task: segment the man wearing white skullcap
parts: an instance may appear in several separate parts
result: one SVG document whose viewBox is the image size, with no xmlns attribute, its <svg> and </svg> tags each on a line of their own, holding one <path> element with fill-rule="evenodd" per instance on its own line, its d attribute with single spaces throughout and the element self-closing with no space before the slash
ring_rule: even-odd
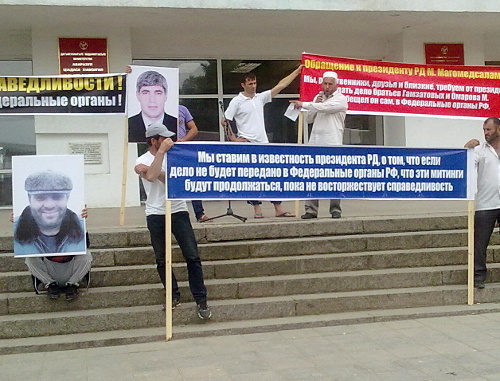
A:
<svg viewBox="0 0 500 381">
<path fill-rule="evenodd" d="M 323 72 L 322 89 L 314 98 L 312 102 L 291 101 L 298 109 L 303 108 L 308 110 L 307 117 L 308 123 L 313 123 L 312 129 L 308 145 L 333 146 L 342 145 L 344 128 L 344 123 L 348 106 L 346 97 L 338 90 L 338 77 L 336 72 L 331 71 Z M 317 218 L 319 204 L 319 200 L 307 200 L 305 204 L 305 214 L 301 216 L 304 219 Z M 340 199 L 330 200 L 330 213 L 333 218 L 340 218 L 341 214 Z"/>
</svg>

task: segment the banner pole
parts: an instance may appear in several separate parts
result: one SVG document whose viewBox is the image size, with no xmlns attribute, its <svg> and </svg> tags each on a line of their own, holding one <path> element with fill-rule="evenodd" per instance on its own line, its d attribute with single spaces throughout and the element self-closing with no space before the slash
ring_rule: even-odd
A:
<svg viewBox="0 0 500 381">
<path fill-rule="evenodd" d="M 172 306 L 172 249 L 171 226 L 171 201 L 167 200 L 166 202 L 165 219 L 165 286 L 166 296 L 165 300 L 166 324 L 166 341 L 170 341 L 172 338 L 172 319 L 173 315 Z"/>
<path fill-rule="evenodd" d="M 468 203 L 468 305 L 474 305 L 474 229 L 475 207 L 475 201 L 471 199 Z"/>
<path fill-rule="evenodd" d="M 127 175 L 128 153 L 128 118 L 125 114 L 124 142 L 123 155 L 122 180 L 121 199 L 120 214 L 119 225 L 123 227 L 125 220 L 125 216 L 126 194 Z"/>
<path fill-rule="evenodd" d="M 298 130 L 297 143 L 302 145 L 303 141 L 304 121 L 304 114 L 302 111 L 299 113 L 298 120 Z M 295 208 L 294 213 L 297 217 L 299 214 L 299 200 L 295 200 Z"/>
</svg>

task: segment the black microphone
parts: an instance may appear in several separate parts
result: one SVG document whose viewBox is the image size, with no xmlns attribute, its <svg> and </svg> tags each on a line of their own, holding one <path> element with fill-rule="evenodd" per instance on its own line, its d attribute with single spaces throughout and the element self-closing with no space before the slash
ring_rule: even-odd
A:
<svg viewBox="0 0 500 381">
<path fill-rule="evenodd" d="M 322 98 L 321 102 L 324 102 L 322 101 L 326 98 L 325 97 L 324 91 L 320 91 L 318 94 L 318 97 L 317 98 L 321 97 Z"/>
</svg>

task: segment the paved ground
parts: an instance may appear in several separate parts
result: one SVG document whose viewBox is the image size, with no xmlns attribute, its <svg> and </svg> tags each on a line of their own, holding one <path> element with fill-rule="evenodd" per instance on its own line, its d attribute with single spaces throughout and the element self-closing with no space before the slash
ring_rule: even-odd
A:
<svg viewBox="0 0 500 381">
<path fill-rule="evenodd" d="M 371 381 L 436 380 L 500 380 L 500 312 L 480 315 L 432 318 L 274 332 L 270 333 L 176 340 L 165 342 L 58 352 L 6 355 L 0 357 L 0 380 L 47 381 L 179 380 L 183 381 L 206 380 L 223 381 L 236 380 L 240 381 L 313 380 L 367 380 Z"/>
</svg>

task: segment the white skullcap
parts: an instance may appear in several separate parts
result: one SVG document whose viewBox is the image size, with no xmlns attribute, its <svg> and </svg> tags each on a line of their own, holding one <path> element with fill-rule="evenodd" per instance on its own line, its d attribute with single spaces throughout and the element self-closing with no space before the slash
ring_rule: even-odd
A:
<svg viewBox="0 0 500 381">
<path fill-rule="evenodd" d="M 335 78 L 333 79 L 338 80 L 338 76 L 336 72 L 330 71 L 328 71 L 323 73 L 323 78 Z"/>
</svg>

